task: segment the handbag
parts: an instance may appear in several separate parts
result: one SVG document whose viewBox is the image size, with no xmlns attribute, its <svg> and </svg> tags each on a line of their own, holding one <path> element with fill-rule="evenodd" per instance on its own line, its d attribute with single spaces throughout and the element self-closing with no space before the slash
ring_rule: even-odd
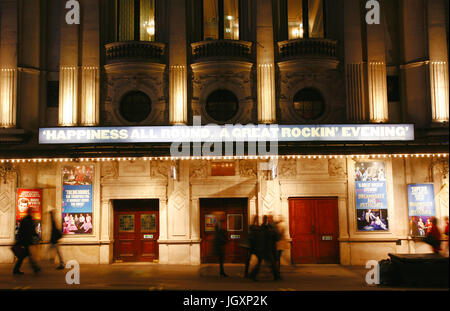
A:
<svg viewBox="0 0 450 311">
<path fill-rule="evenodd" d="M 26 257 L 27 251 L 24 247 L 18 244 L 14 244 L 11 248 L 15 256 L 19 258 Z"/>
</svg>

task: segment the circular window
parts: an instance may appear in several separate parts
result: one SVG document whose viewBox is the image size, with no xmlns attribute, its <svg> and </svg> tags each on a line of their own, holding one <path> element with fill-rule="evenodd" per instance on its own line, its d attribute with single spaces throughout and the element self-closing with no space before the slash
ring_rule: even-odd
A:
<svg viewBox="0 0 450 311">
<path fill-rule="evenodd" d="M 325 103 L 323 98 L 321 94 L 318 90 L 311 88 L 306 88 L 299 91 L 294 97 L 294 109 L 303 119 L 308 120 L 314 120 L 320 117 L 324 113 L 325 107 Z"/>
<path fill-rule="evenodd" d="M 144 93 L 140 91 L 132 91 L 124 95 L 120 103 L 120 114 L 125 120 L 129 122 L 138 123 L 144 121 L 149 115 L 151 111 L 151 101 L 149 97 Z"/>
<path fill-rule="evenodd" d="M 206 110 L 209 116 L 215 120 L 221 122 L 227 121 L 231 119 L 237 114 L 239 106 L 237 97 L 232 92 L 227 90 L 222 89 L 215 91 L 208 96 L 206 106 Z"/>
</svg>

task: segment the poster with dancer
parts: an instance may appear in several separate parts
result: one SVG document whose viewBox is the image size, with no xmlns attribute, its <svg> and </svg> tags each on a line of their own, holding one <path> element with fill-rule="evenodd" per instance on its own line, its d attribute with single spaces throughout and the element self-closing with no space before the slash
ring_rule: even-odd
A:
<svg viewBox="0 0 450 311">
<path fill-rule="evenodd" d="M 62 211 L 63 223 L 62 229 L 64 235 L 79 234 L 92 234 L 93 224 L 92 226 L 93 208 L 93 188 L 94 166 L 82 165 L 77 166 L 64 166 L 62 174 L 63 176 Z"/>
<path fill-rule="evenodd" d="M 431 229 L 431 217 L 435 216 L 434 188 L 433 184 L 409 184 L 407 187 L 408 201 L 408 205 L 410 229 L 410 235 L 413 237 L 425 237 L 427 232 L 427 231 Z"/>
<path fill-rule="evenodd" d="M 388 216 L 388 209 L 386 183 L 386 176 L 385 163 L 381 161 L 372 161 L 370 162 L 356 162 L 355 167 L 355 190 L 356 198 L 357 220 L 357 231 L 389 231 Z"/>
</svg>

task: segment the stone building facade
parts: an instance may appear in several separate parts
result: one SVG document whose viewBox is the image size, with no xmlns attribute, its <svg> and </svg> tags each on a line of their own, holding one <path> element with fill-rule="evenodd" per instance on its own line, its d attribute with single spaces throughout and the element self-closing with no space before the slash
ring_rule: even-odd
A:
<svg viewBox="0 0 450 311">
<path fill-rule="evenodd" d="M 130 211 L 143 211 L 132 206 L 145 199 L 157 213 L 157 237 L 151 260 L 164 264 L 199 264 L 205 261 L 207 232 L 205 222 L 208 213 L 205 199 L 216 199 L 219 207 L 232 210 L 233 199 L 244 199 L 242 229 L 243 236 L 253 216 L 273 215 L 283 220 L 284 238 L 291 248 L 283 252 L 283 264 L 319 261 L 330 248 L 321 246 L 330 238 L 335 244 L 331 262 L 347 265 L 364 265 L 367 260 L 385 258 L 388 253 L 430 252 L 429 247 L 410 234 L 407 188 L 408 184 L 432 184 L 434 189 L 435 216 L 441 219 L 448 214 L 448 126 L 449 116 L 448 47 L 448 0 L 380 0 L 380 25 L 367 25 L 365 0 L 240 0 L 80 0 L 80 24 L 66 24 L 67 11 L 62 0 L 1 0 L 0 5 L 0 241 L 0 262 L 13 262 L 10 246 L 14 241 L 17 189 L 42 189 L 42 257 L 46 254 L 50 232 L 49 211 L 55 210 L 59 220 L 63 218 L 63 167 L 93 165 L 92 233 L 65 235 L 61 242 L 65 258 L 85 263 L 109 264 L 121 260 L 117 244 L 122 210 L 117 202 L 128 201 Z M 83 145 L 39 145 L 39 128 L 56 127 L 157 126 L 192 124 L 193 116 L 201 116 L 202 123 L 231 124 L 415 124 L 415 140 L 411 142 L 292 143 L 280 145 L 276 176 L 271 178 L 260 167 L 267 159 L 255 156 L 175 159 L 170 156 L 168 146 L 159 144 Z M 355 183 L 356 164 L 382 162 L 385 168 L 388 230 L 366 231 L 358 229 Z M 316 202 L 307 243 L 295 223 L 304 220 L 296 208 L 310 199 Z M 320 216 L 322 199 L 332 201 L 332 214 Z M 316 232 L 330 220 L 337 232 Z M 312 254 L 294 254 L 294 247 L 310 247 Z M 220 173 L 225 167 L 231 167 L 234 172 Z M 145 253 L 145 243 L 141 241 L 140 252 Z"/>
</svg>

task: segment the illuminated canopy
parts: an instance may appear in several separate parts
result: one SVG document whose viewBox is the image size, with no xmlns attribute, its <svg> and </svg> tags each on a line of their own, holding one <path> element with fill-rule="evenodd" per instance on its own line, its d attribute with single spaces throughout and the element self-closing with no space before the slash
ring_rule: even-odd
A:
<svg viewBox="0 0 450 311">
<path fill-rule="evenodd" d="M 350 124 L 348 125 L 227 125 L 187 126 L 183 125 L 171 126 L 125 127 L 75 127 L 41 128 L 39 135 L 39 144 L 104 144 L 127 143 L 159 143 L 182 142 L 250 142 L 277 141 L 281 142 L 348 141 L 414 141 L 414 125 L 408 124 L 366 124 L 362 125 Z"/>
</svg>

